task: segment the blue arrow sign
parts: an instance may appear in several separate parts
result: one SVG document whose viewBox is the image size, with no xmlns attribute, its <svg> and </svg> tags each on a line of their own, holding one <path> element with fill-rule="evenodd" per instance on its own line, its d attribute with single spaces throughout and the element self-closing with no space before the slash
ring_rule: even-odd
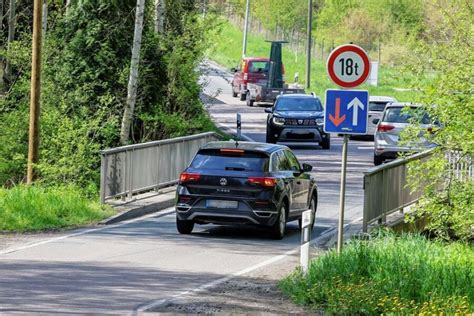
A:
<svg viewBox="0 0 474 316">
<path fill-rule="evenodd" d="M 368 110 L 368 100 L 369 98 L 368 91 L 356 90 L 326 90 L 326 99 L 324 128 L 325 132 L 331 133 L 348 134 L 367 134 Z"/>
</svg>

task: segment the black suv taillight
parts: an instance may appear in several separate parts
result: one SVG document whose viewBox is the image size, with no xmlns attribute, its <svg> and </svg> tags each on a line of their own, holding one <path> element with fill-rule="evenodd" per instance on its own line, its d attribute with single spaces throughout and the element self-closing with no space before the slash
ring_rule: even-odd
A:
<svg viewBox="0 0 474 316">
<path fill-rule="evenodd" d="M 180 183 L 184 183 L 197 181 L 199 180 L 201 175 L 198 173 L 194 173 L 183 172 L 180 176 Z"/>
</svg>

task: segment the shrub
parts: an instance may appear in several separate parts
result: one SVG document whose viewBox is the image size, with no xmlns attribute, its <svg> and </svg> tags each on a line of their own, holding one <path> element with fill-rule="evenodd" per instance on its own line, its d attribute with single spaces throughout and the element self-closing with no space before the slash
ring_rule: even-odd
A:
<svg viewBox="0 0 474 316">
<path fill-rule="evenodd" d="M 468 174 L 467 169 L 472 167 L 474 152 L 474 96 L 472 92 L 472 66 L 474 62 L 474 55 L 471 53 L 474 27 L 472 21 L 471 1 L 461 0 L 456 2 L 436 3 L 432 6 L 433 16 L 438 15 L 439 22 L 429 26 L 425 33 L 426 40 L 417 44 L 413 54 L 419 60 L 413 60 L 411 66 L 416 75 L 420 77 L 435 72 L 433 79 L 420 85 L 423 91 L 421 98 L 422 108 L 431 118 L 433 122 L 439 122 L 439 128 L 434 128 L 431 138 L 432 142 L 438 145 L 433 151 L 431 156 L 424 163 L 413 163 L 409 165 L 409 179 L 411 187 L 416 190 L 420 188 L 424 190 L 424 194 L 417 209 L 420 216 L 430 215 L 431 220 L 428 228 L 440 238 L 474 240 L 474 198 L 474 179 Z M 418 141 L 420 133 L 427 130 L 414 124 L 400 136 L 408 143 Z M 449 161 L 446 154 L 453 151 L 460 153 Z M 462 166 L 458 172 L 452 170 Z M 453 168 L 453 159 L 457 166 Z"/>
<path fill-rule="evenodd" d="M 295 302 L 317 308 L 324 308 L 328 313 L 349 314 L 369 314 L 392 313 L 409 314 L 425 312 L 451 314 L 458 313 L 465 314 L 474 309 L 474 251 L 471 245 L 460 243 L 447 244 L 440 241 L 430 241 L 418 235 L 403 235 L 398 237 L 392 234 L 382 234 L 371 241 L 352 241 L 339 255 L 333 250 L 312 262 L 307 275 L 297 271 L 280 282 L 280 287 Z"/>
</svg>

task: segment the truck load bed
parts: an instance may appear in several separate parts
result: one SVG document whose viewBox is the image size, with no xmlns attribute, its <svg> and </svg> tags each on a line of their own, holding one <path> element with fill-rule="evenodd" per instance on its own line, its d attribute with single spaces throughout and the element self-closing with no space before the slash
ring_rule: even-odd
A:
<svg viewBox="0 0 474 316">
<path fill-rule="evenodd" d="M 285 94 L 305 94 L 305 89 L 299 86 L 289 87 L 285 85 L 283 88 L 267 87 L 267 82 L 260 82 L 256 84 L 247 84 L 247 94 L 246 101 L 248 106 L 253 106 L 255 102 L 268 103 L 273 104 L 275 101 L 278 95 Z"/>
</svg>

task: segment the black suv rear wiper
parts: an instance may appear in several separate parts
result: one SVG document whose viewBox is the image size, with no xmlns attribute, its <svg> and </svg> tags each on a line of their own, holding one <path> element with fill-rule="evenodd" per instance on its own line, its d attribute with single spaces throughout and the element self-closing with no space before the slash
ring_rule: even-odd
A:
<svg viewBox="0 0 474 316">
<path fill-rule="evenodd" d="M 246 169 L 242 167 L 225 167 L 225 170 L 241 171 L 245 171 L 250 169 Z"/>
</svg>

